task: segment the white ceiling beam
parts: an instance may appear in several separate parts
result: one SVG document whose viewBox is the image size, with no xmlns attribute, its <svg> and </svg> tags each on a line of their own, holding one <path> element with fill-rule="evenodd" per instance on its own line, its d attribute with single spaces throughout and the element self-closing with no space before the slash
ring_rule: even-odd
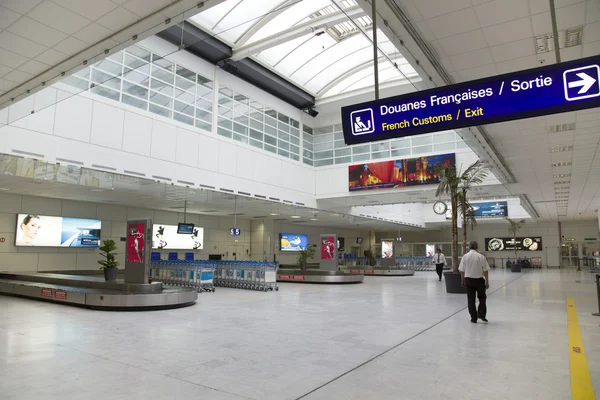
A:
<svg viewBox="0 0 600 400">
<path fill-rule="evenodd" d="M 323 32 L 330 27 L 348 20 L 348 17 L 359 17 L 366 14 L 360 7 L 356 6 L 345 10 L 345 14 L 341 11 L 322 16 L 282 31 L 250 44 L 239 47 L 234 49 L 231 59 L 235 61 L 257 54 L 268 49 L 311 33 Z"/>
<path fill-rule="evenodd" d="M 261 29 L 278 16 L 280 15 L 290 7 L 298 3 L 298 0 L 287 0 L 275 7 L 273 11 L 268 13 L 244 32 L 244 34 L 236 41 L 235 46 L 240 47 L 246 44 L 249 39 Z"/>
</svg>

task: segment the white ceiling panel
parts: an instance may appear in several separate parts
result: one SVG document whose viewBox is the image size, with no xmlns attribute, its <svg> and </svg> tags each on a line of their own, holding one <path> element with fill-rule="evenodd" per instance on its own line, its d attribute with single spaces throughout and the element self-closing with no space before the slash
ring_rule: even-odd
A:
<svg viewBox="0 0 600 400">
<path fill-rule="evenodd" d="M 461 10 L 426 20 L 430 28 L 436 37 L 436 38 L 441 39 L 448 37 L 475 30 L 481 27 L 480 26 L 473 8 L 466 8 L 468 9 Z"/>
<path fill-rule="evenodd" d="M 423 17 L 429 19 L 463 9 L 471 7 L 472 5 L 470 0 L 422 0 L 418 1 L 415 1 L 414 4 L 418 9 Z"/>
<path fill-rule="evenodd" d="M 8 28 L 8 31 L 28 40 L 36 40 L 40 44 L 47 47 L 51 47 L 68 37 L 66 34 L 27 17 L 22 17 Z"/>
<path fill-rule="evenodd" d="M 529 16 L 529 8 L 527 2 L 523 0 L 494 0 L 474 7 L 478 19 L 482 27 L 488 27 L 523 18 Z"/>
<path fill-rule="evenodd" d="M 507 43 L 500 45 L 491 47 L 490 50 L 495 62 L 500 62 L 535 55 L 535 47 L 533 42 L 529 37 L 524 39 Z"/>
<path fill-rule="evenodd" d="M 50 1 L 44 1 L 27 15 L 37 21 L 45 24 L 66 34 L 71 35 L 75 33 L 87 25 L 91 21 L 73 12 Z"/>
<path fill-rule="evenodd" d="M 532 37 L 532 30 L 530 20 L 529 18 L 522 18 L 522 19 L 510 21 L 500 24 L 483 28 L 483 32 L 489 46 L 495 46 L 516 41 L 523 39 Z"/>
<path fill-rule="evenodd" d="M 51 0 L 55 3 L 64 8 L 72 11 L 86 18 L 86 19 L 95 20 L 113 10 L 118 6 L 115 2 L 108 0 L 95 0 L 92 2 L 77 0 Z"/>
<path fill-rule="evenodd" d="M 18 20 L 21 15 L 20 14 L 13 11 L 0 5 L 0 30 L 6 29 L 8 27 L 16 21 Z"/>
<path fill-rule="evenodd" d="M 10 68 L 15 71 L 10 76 L 15 82 L 11 88 L 6 79 L 3 84 L 4 88 L 0 94 L 0 108 L 6 107 L 11 97 L 18 98 L 25 97 L 28 91 L 33 94 L 40 88 L 42 82 L 50 83 L 60 78 L 59 71 L 73 72 L 81 67 L 84 61 L 99 57 L 100 49 L 114 49 L 122 43 L 129 44 L 133 41 L 132 36 L 138 34 L 138 40 L 154 34 L 164 29 L 163 19 L 170 18 L 175 22 L 178 15 L 185 11 L 187 16 L 221 3 L 226 0 L 209 0 L 202 2 L 199 9 L 197 0 L 1 0 L 0 5 L 0 64 L 5 75 L 11 73 L 4 70 Z M 25 82 L 16 77 L 22 77 L 26 74 L 32 75 Z M 28 83 L 17 90 L 18 83 Z M 52 68 L 60 64 L 60 68 Z"/>
</svg>

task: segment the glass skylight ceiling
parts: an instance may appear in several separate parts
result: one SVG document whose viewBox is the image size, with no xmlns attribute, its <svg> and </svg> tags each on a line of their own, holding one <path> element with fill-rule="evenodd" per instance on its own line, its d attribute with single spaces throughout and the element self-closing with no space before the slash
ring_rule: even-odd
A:
<svg viewBox="0 0 600 400">
<path fill-rule="evenodd" d="M 355 0 L 306 0 L 294 2 L 279 0 L 228 0 L 191 18 L 198 25 L 233 47 L 234 56 L 247 49 L 251 50 L 250 56 L 313 94 L 318 98 L 323 98 L 351 92 L 373 86 L 372 20 L 357 4 Z M 382 31 L 378 31 L 380 85 L 387 83 L 400 84 L 418 80 L 418 74 L 398 51 L 396 46 Z"/>
</svg>

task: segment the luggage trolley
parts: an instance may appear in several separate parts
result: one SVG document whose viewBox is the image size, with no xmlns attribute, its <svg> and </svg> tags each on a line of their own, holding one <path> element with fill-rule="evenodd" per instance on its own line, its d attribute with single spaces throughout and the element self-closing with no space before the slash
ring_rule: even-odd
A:
<svg viewBox="0 0 600 400">
<path fill-rule="evenodd" d="M 279 265 L 275 263 L 256 261 L 218 261 L 215 268 L 215 274 L 214 285 L 217 286 L 244 289 L 251 290 L 266 291 L 273 290 L 278 291 L 278 287 L 276 281 L 276 272 Z"/>
</svg>

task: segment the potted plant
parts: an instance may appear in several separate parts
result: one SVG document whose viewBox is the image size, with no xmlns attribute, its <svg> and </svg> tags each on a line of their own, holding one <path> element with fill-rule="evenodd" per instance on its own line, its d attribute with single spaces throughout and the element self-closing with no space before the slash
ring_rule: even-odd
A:
<svg viewBox="0 0 600 400">
<path fill-rule="evenodd" d="M 473 209 L 468 199 L 468 192 L 476 185 L 482 184 L 488 173 L 488 164 L 484 161 L 478 160 L 467 168 L 460 176 L 461 182 L 458 194 L 459 201 L 458 202 L 459 210 L 462 217 L 463 234 L 462 253 L 463 255 L 467 253 L 467 222 L 469 222 L 472 230 L 476 224 L 476 221 Z"/>
<path fill-rule="evenodd" d="M 525 220 L 523 219 L 519 221 L 514 220 L 508 217 L 504 218 L 510 223 L 508 230 L 513 236 L 513 243 L 515 254 L 515 262 L 511 266 L 511 272 L 521 272 L 521 265 L 518 261 L 516 241 L 516 237 L 517 233 L 525 224 Z"/>
<path fill-rule="evenodd" d="M 118 268 L 119 262 L 115 258 L 115 252 L 117 248 L 116 244 L 114 240 L 104 240 L 101 247 L 99 248 L 100 254 L 104 259 L 98 261 L 98 263 L 102 265 L 101 269 L 103 269 L 106 282 L 107 281 L 116 281 L 118 273 Z"/>
<path fill-rule="evenodd" d="M 307 246 L 300 251 L 298 258 L 298 263 L 303 271 L 307 269 L 307 266 L 308 260 L 312 258 L 315 254 L 315 247 L 311 246 Z"/>
<path fill-rule="evenodd" d="M 466 289 L 462 288 L 460 274 L 458 270 L 459 265 L 458 256 L 458 217 L 459 209 L 465 210 L 463 213 L 463 224 L 465 239 L 463 245 L 464 252 L 466 252 L 466 221 L 469 216 L 469 207 L 466 195 L 471 186 L 477 184 L 481 183 L 487 174 L 487 167 L 485 163 L 481 161 L 476 161 L 462 173 L 458 172 L 455 166 L 440 166 L 437 170 L 437 174 L 440 182 L 436 191 L 436 196 L 440 197 L 447 194 L 450 198 L 452 233 L 452 271 L 444 273 L 446 287 L 447 293 L 466 293 Z"/>
</svg>

